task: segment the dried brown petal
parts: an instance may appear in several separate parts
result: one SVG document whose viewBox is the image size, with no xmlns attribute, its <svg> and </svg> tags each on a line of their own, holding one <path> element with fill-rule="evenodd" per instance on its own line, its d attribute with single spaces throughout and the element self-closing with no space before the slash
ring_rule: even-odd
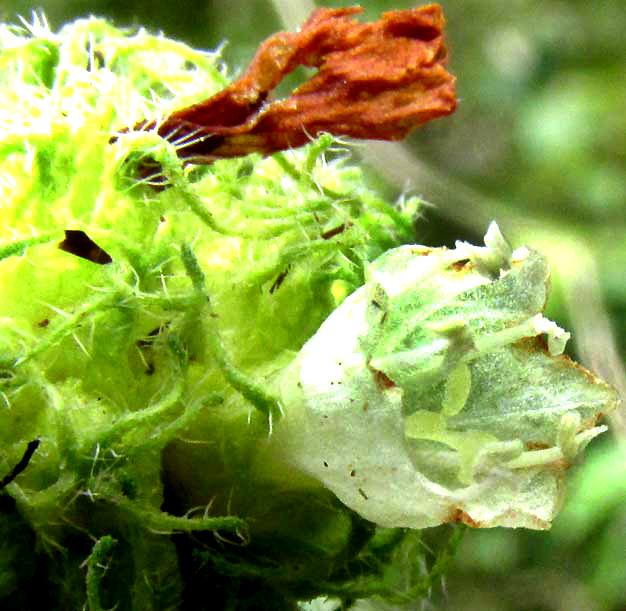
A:
<svg viewBox="0 0 626 611">
<path fill-rule="evenodd" d="M 413 128 L 433 119 L 453 112 L 456 106 L 455 79 L 445 68 L 446 52 L 443 37 L 444 19 L 439 5 L 432 4 L 424 7 L 384 13 L 379 21 L 364 24 L 353 21 L 352 16 L 363 11 L 360 7 L 316 10 L 297 33 L 276 33 L 262 44 L 245 74 L 223 91 L 200 103 L 175 112 L 158 126 L 158 133 L 172 141 L 189 142 L 177 149 L 181 157 L 195 163 L 209 163 L 216 159 L 245 155 L 252 152 L 270 153 L 303 145 L 323 131 L 340 136 L 389 140 L 402 139 Z M 283 100 L 268 101 L 268 95 L 285 76 L 301 65 L 318 68 L 317 73 Z M 153 121 L 139 123 L 134 129 L 152 129 L 157 124 Z"/>
</svg>

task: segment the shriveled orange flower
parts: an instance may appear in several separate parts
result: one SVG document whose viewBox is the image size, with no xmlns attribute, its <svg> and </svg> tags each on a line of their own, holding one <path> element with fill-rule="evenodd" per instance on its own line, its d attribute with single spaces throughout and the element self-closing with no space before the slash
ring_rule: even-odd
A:
<svg viewBox="0 0 626 611">
<path fill-rule="evenodd" d="M 456 108 L 455 79 L 445 68 L 446 52 L 443 35 L 444 19 L 440 5 L 432 4 L 424 7 L 384 13 L 380 20 L 370 23 L 358 23 L 351 18 L 363 10 L 359 7 L 335 9 L 322 8 L 315 10 L 297 33 L 281 32 L 273 35 L 262 44 L 244 75 L 221 92 L 200 103 L 176 111 L 158 125 L 155 121 L 143 121 L 135 126 L 136 130 L 156 129 L 161 136 L 188 144 L 177 147 L 179 156 L 193 163 L 209 163 L 219 158 L 241 156 L 253 152 L 270 153 L 300 146 L 322 132 L 358 138 L 396 140 L 405 137 L 410 130 L 432 119 L 449 114 Z M 298 66 L 316 67 L 318 72 L 284 99 L 269 101 L 270 92 Z"/>
</svg>

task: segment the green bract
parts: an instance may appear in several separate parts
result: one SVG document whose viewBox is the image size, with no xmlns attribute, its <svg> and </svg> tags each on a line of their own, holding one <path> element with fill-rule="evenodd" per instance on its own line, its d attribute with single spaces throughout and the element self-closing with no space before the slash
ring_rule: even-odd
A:
<svg viewBox="0 0 626 611">
<path fill-rule="evenodd" d="M 481 249 L 460 242 L 454 250 L 406 246 L 387 252 L 368 267 L 366 284 L 346 299 L 301 350 L 284 393 L 285 404 L 297 406 L 305 412 L 297 426 L 288 421 L 285 437 L 286 458 L 321 480 L 345 503 L 369 520 L 385 526 L 421 528 L 459 519 L 475 526 L 518 526 L 547 529 L 562 500 L 561 474 L 582 447 L 606 427 L 593 427 L 599 410 L 613 404 L 612 391 L 561 354 L 568 335 L 541 315 L 547 296 L 548 266 L 544 256 L 524 248 L 512 253 L 493 223 Z"/>
<path fill-rule="evenodd" d="M 616 402 L 613 391 L 558 354 L 567 335 L 540 315 L 547 295 L 548 264 L 540 254 L 523 249 L 512 253 L 494 225 L 482 249 L 463 244 L 450 251 L 398 245 L 413 241 L 417 198 L 390 205 L 364 186 L 363 176 L 333 139 L 324 136 L 303 149 L 273 156 L 219 161 L 205 168 L 183 167 L 173 145 L 152 132 L 113 134 L 143 118 L 159 116 L 218 91 L 226 81 L 215 56 L 142 31 L 129 36 L 97 18 L 71 24 L 55 35 L 40 21 L 28 29 L 0 26 L 0 478 L 18 465 L 29 440 L 41 443 L 23 472 L 5 479 L 0 499 L 0 601 L 31 609 L 39 593 L 49 609 L 172 609 L 210 590 L 210 608 L 288 609 L 297 601 L 327 594 L 345 600 L 375 595 L 400 603 L 425 594 L 444 567 L 450 550 L 444 548 L 430 574 L 425 570 L 419 532 L 409 530 L 456 520 L 481 525 L 547 527 L 560 502 L 562 469 L 600 428 L 593 423 Z M 113 260 L 100 266 L 89 253 L 57 248 L 81 231 Z M 146 167 L 161 173 L 169 184 L 151 186 Z"/>
</svg>

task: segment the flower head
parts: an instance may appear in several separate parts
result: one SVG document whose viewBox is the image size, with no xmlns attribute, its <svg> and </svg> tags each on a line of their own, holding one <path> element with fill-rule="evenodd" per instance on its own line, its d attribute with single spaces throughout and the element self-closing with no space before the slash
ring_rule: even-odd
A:
<svg viewBox="0 0 626 611">
<path fill-rule="evenodd" d="M 385 526 L 418 528 L 457 521 L 480 527 L 505 526 L 547 528 L 562 502 L 564 472 L 579 450 L 606 427 L 595 425 L 599 415 L 616 404 L 615 392 L 562 354 L 568 334 L 541 315 L 548 294 L 548 262 L 540 253 L 523 248 L 513 252 L 492 223 L 482 248 L 460 243 L 452 250 L 405 246 L 385 253 L 368 267 L 366 284 L 342 303 L 301 350 L 284 390 L 286 405 L 300 404 L 301 418 L 286 428 L 284 443 L 289 457 L 335 492 L 342 501 L 369 520 Z"/>
</svg>

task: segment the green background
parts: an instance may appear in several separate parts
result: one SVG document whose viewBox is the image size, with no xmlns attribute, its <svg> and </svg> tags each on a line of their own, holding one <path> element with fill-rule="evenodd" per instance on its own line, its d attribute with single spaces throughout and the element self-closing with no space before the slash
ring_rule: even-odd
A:
<svg viewBox="0 0 626 611">
<path fill-rule="evenodd" d="M 419 194 L 431 203 L 418 227 L 417 243 L 452 245 L 456 238 L 479 241 L 490 219 L 496 219 L 511 242 L 532 244 L 546 251 L 553 265 L 555 295 L 548 314 L 573 331 L 572 354 L 625 391 L 623 365 L 626 348 L 626 15 L 623 0 L 597 2 L 560 0 L 491 2 L 472 0 L 444 1 L 451 70 L 458 77 L 459 110 L 452 116 L 415 131 L 404 145 L 358 147 L 372 169 L 372 177 L 392 199 L 403 191 Z M 442 609 L 594 611 L 626 609 L 626 425 L 623 411 L 611 419 L 612 431 L 590 449 L 585 464 L 574 469 L 568 504 L 549 534 L 501 529 L 468 532 L 443 594 L 434 594 L 433 606 Z M 210 50 L 227 40 L 224 55 L 234 76 L 245 67 L 258 44 L 274 31 L 296 25 L 314 4 L 309 1 L 240 0 L 193 2 L 189 0 L 118 1 L 45 0 L 38 3 L 5 0 L 0 7 L 0 20 L 15 23 L 20 15 L 30 22 L 32 11 L 42 9 L 53 29 L 79 16 L 96 15 L 109 17 L 118 25 L 141 26 Z M 367 19 L 374 19 L 380 11 L 414 6 L 405 0 L 362 2 Z M 317 2 L 318 6 L 343 6 L 354 2 Z"/>
</svg>

